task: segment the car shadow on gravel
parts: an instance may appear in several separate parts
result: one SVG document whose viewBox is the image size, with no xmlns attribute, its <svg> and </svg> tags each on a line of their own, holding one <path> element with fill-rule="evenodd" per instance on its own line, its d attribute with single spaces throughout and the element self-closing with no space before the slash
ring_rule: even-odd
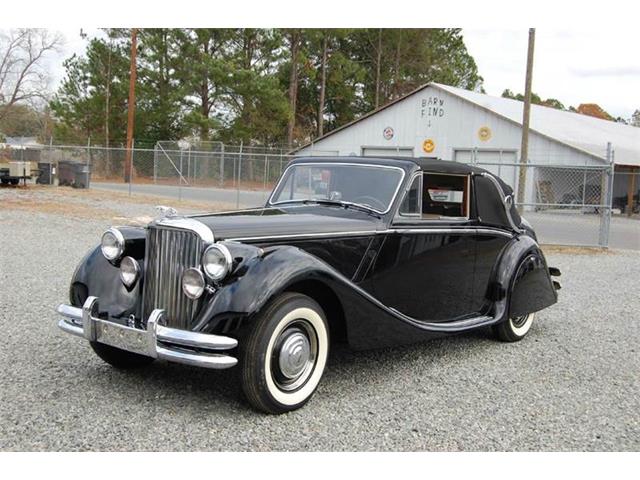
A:
<svg viewBox="0 0 640 480">
<path fill-rule="evenodd" d="M 224 413 L 220 408 L 228 411 L 251 410 L 242 393 L 238 369 L 220 370 L 211 370 L 175 364 L 163 361 L 157 361 L 145 368 L 133 370 L 111 370 L 105 379 L 104 372 L 95 372 L 90 376 L 101 385 L 95 385 L 100 389 L 117 384 L 119 393 L 125 398 L 135 398 L 140 402 L 162 399 L 180 399 L 180 404 L 187 404 L 191 407 L 208 409 L 215 405 L 216 414 Z M 478 354 L 496 344 L 489 329 L 481 329 L 454 336 L 424 341 L 410 345 L 363 351 L 352 350 L 346 345 L 333 345 L 321 386 L 324 391 L 338 388 L 341 381 L 354 377 L 375 377 L 377 382 L 396 382 L 395 370 L 418 368 L 421 363 L 438 364 L 446 354 L 456 356 Z"/>
</svg>

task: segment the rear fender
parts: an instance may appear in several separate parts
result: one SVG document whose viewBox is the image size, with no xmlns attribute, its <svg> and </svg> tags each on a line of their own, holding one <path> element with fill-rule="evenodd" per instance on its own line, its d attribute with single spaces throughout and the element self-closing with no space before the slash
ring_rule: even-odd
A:
<svg viewBox="0 0 640 480">
<path fill-rule="evenodd" d="M 557 296 L 544 255 L 536 241 L 532 237 L 525 235 L 520 235 L 506 245 L 499 259 L 494 272 L 494 280 L 487 295 L 491 299 L 496 301 L 496 305 L 500 305 L 507 301 L 507 307 L 498 321 L 503 321 L 509 318 L 523 315 L 541 310 L 557 302 Z"/>
</svg>

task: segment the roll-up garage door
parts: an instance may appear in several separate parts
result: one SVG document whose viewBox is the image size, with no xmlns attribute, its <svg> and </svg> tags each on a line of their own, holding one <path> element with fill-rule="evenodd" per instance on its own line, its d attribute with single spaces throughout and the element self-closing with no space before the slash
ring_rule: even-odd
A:
<svg viewBox="0 0 640 480">
<path fill-rule="evenodd" d="M 454 152 L 454 160 L 463 163 L 471 163 L 492 173 L 498 176 L 515 190 L 517 185 L 517 168 L 515 165 L 517 162 L 517 152 L 513 150 L 484 150 L 456 149 Z"/>
<path fill-rule="evenodd" d="M 362 147 L 362 155 L 372 157 L 398 156 L 402 156 L 413 157 L 413 148 L 403 147 L 396 148 L 394 147 Z"/>
</svg>

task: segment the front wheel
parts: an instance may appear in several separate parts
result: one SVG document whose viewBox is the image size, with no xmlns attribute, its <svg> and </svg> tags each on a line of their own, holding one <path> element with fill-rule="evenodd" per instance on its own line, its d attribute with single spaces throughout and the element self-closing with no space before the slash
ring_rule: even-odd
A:
<svg viewBox="0 0 640 480">
<path fill-rule="evenodd" d="M 285 293 L 273 300 L 258 317 L 255 324 L 241 345 L 241 381 L 243 390 L 250 404 L 255 408 L 267 413 L 282 413 L 300 408 L 311 398 L 319 383 L 327 361 L 329 345 L 329 331 L 327 321 L 322 308 L 312 299 L 299 293 Z"/>
<path fill-rule="evenodd" d="M 532 313 L 531 313 L 517 317 L 511 318 L 493 327 L 493 331 L 500 340 L 507 342 L 515 342 L 524 338 L 529 331 L 533 322 L 535 314 Z"/>
</svg>

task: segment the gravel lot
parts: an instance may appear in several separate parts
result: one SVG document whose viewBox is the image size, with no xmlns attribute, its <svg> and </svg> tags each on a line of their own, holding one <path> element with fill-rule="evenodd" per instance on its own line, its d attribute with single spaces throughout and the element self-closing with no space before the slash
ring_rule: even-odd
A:
<svg viewBox="0 0 640 480">
<path fill-rule="evenodd" d="M 25 191 L 0 189 L 0 326 L 4 340 L 0 353 L 0 450 L 639 450 L 640 444 L 640 348 L 638 279 L 640 275 L 640 251 L 614 251 L 602 254 L 550 251 L 548 260 L 564 272 L 560 303 L 538 315 L 528 338 L 517 344 L 498 344 L 486 330 L 413 346 L 358 353 L 342 350 L 334 352 L 317 394 L 303 410 L 279 416 L 269 416 L 253 412 L 244 401 L 233 371 L 210 371 L 158 362 L 145 370 L 120 373 L 97 359 L 86 342 L 58 331 L 53 306 L 67 299 L 68 282 L 76 265 L 114 216 L 152 215 L 151 202 L 134 204 L 123 198 L 107 202 L 106 197 L 83 198 L 81 194 L 58 195 L 42 190 Z"/>
</svg>

